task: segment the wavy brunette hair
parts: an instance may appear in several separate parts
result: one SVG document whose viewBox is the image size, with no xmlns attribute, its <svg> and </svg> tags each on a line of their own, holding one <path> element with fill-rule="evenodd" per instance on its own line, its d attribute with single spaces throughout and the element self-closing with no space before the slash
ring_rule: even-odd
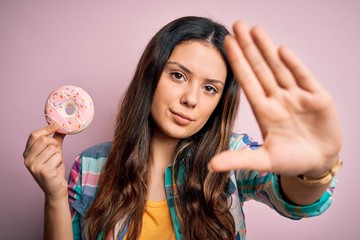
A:
<svg viewBox="0 0 360 240">
<path fill-rule="evenodd" d="M 163 70 L 174 48 L 181 43 L 188 41 L 197 41 L 209 43 L 216 47 L 221 54 L 227 66 L 227 77 L 221 99 L 207 122 L 200 131 L 190 137 L 180 140 L 173 155 L 172 172 L 172 180 L 177 189 L 174 193 L 174 205 L 180 221 L 182 234 L 185 239 L 234 239 L 235 229 L 234 220 L 229 210 L 231 199 L 228 192 L 229 180 L 229 173 L 213 173 L 208 171 L 207 165 L 210 159 L 216 154 L 227 149 L 233 128 L 233 124 L 236 116 L 239 102 L 239 88 L 226 58 L 223 44 L 224 38 L 229 32 L 224 26 L 207 18 L 190 16 L 177 19 L 169 23 L 159 30 L 149 43 L 141 56 L 133 78 L 121 103 L 116 122 L 116 127 L 111 150 L 98 182 L 98 193 L 92 205 L 89 209 L 85 217 L 86 234 L 88 239 L 95 239 L 103 232 L 104 236 L 118 234 L 128 227 L 127 239 L 132 240 L 137 239 L 141 233 L 142 221 L 147 199 L 147 186 L 151 141 L 154 124 L 150 112 L 152 101 L 157 84 Z M 179 188 L 179 172 L 180 166 L 185 169 L 184 183 Z"/>
</svg>

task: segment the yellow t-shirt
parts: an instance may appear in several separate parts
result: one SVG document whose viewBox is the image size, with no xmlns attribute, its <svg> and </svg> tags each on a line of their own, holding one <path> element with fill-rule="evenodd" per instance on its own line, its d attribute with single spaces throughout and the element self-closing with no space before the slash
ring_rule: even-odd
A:
<svg viewBox="0 0 360 240">
<path fill-rule="evenodd" d="M 150 201 L 148 200 L 146 205 L 145 212 L 143 216 L 143 223 L 141 232 L 140 236 L 140 240 L 152 240 L 154 239 L 175 240 L 175 235 L 170 213 L 169 207 L 168 206 L 166 198 L 165 200 L 158 202 Z"/>
</svg>

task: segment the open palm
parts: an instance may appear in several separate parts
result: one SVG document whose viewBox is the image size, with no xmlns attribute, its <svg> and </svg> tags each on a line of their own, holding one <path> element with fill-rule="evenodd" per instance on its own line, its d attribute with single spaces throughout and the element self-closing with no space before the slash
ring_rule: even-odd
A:
<svg viewBox="0 0 360 240">
<path fill-rule="evenodd" d="M 285 47 L 277 48 L 261 27 L 254 27 L 249 31 L 243 22 L 239 21 L 234 26 L 234 36 L 230 36 L 225 39 L 225 45 L 228 58 L 239 84 L 243 89 L 258 122 L 264 141 L 262 147 L 255 151 L 227 151 L 218 155 L 211 161 L 210 166 L 214 171 L 222 171 L 234 169 L 248 169 L 273 172 L 289 176 L 304 174 L 308 176 L 318 176 L 331 168 L 342 145 L 341 132 L 334 102 L 326 90 L 319 84 L 295 55 Z"/>
</svg>

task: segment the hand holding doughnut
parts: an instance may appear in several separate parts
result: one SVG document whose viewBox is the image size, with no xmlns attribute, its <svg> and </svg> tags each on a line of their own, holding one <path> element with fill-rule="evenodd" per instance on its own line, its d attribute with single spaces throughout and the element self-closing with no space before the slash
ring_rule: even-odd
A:
<svg viewBox="0 0 360 240">
<path fill-rule="evenodd" d="M 64 134 L 74 134 L 78 133 L 82 131 L 88 127 L 92 121 L 94 114 L 94 105 L 92 100 L 88 93 L 82 89 L 75 86 L 67 85 L 59 88 L 53 91 L 49 96 L 46 101 L 45 110 L 45 117 L 48 124 L 55 122 L 61 127 L 56 131 Z"/>
</svg>

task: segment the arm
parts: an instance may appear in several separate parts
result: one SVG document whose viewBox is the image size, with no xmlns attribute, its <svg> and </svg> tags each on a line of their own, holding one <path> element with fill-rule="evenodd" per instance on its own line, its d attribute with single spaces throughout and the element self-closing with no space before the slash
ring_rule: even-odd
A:
<svg viewBox="0 0 360 240">
<path fill-rule="evenodd" d="M 71 220 L 68 202 L 67 182 L 65 178 L 65 168 L 62 155 L 62 143 L 65 135 L 55 133 L 58 127 L 55 123 L 42 129 L 32 132 L 28 139 L 23 155 L 24 159 L 24 163 L 35 180 L 43 191 L 45 195 L 44 239 L 60 239 L 64 240 L 69 239 L 73 239 L 72 233 Z M 54 133 L 53 137 L 49 136 Z"/>
<path fill-rule="evenodd" d="M 45 222 L 44 229 L 44 239 L 55 240 L 55 239 L 64 240 L 69 239 L 73 239 L 72 231 L 71 218 L 70 214 L 68 201 L 67 197 L 63 199 L 56 200 L 46 197 L 45 198 L 45 209 L 44 224 Z"/>
<path fill-rule="evenodd" d="M 228 36 L 225 40 L 225 45 L 228 58 L 239 84 L 244 90 L 259 125 L 264 141 L 261 148 L 255 151 L 227 151 L 220 154 L 211 161 L 209 165 L 214 171 L 224 171 L 232 169 L 247 170 L 255 170 L 261 172 L 272 172 L 280 175 L 283 192 L 289 200 L 299 204 L 307 204 L 317 201 L 326 190 L 329 184 L 315 185 L 308 185 L 303 182 L 297 182 L 297 176 L 302 175 L 314 179 L 318 178 L 331 169 L 334 165 L 342 146 L 342 136 L 339 122 L 334 102 L 326 90 L 320 85 L 297 57 L 286 47 L 277 48 L 262 28 L 258 27 L 248 30 L 244 23 L 239 21 L 234 26 L 234 36 Z"/>
<path fill-rule="evenodd" d="M 305 185 L 305 184 L 298 181 L 297 177 L 288 177 L 284 176 L 280 178 L 282 191 L 286 198 L 292 202 L 298 205 L 309 205 L 317 201 L 323 194 L 328 188 L 330 185 L 330 183 L 324 185 L 316 186 L 311 186 Z"/>
<path fill-rule="evenodd" d="M 292 177 L 282 176 L 280 179 L 280 183 L 284 197 L 285 197 L 292 202 L 299 205 L 309 205 L 317 201 L 330 186 L 335 175 L 340 169 L 342 165 L 342 161 L 339 159 L 335 159 L 335 163 L 332 167 L 330 171 L 326 172 L 319 177 L 312 178 L 303 175 Z"/>
</svg>

